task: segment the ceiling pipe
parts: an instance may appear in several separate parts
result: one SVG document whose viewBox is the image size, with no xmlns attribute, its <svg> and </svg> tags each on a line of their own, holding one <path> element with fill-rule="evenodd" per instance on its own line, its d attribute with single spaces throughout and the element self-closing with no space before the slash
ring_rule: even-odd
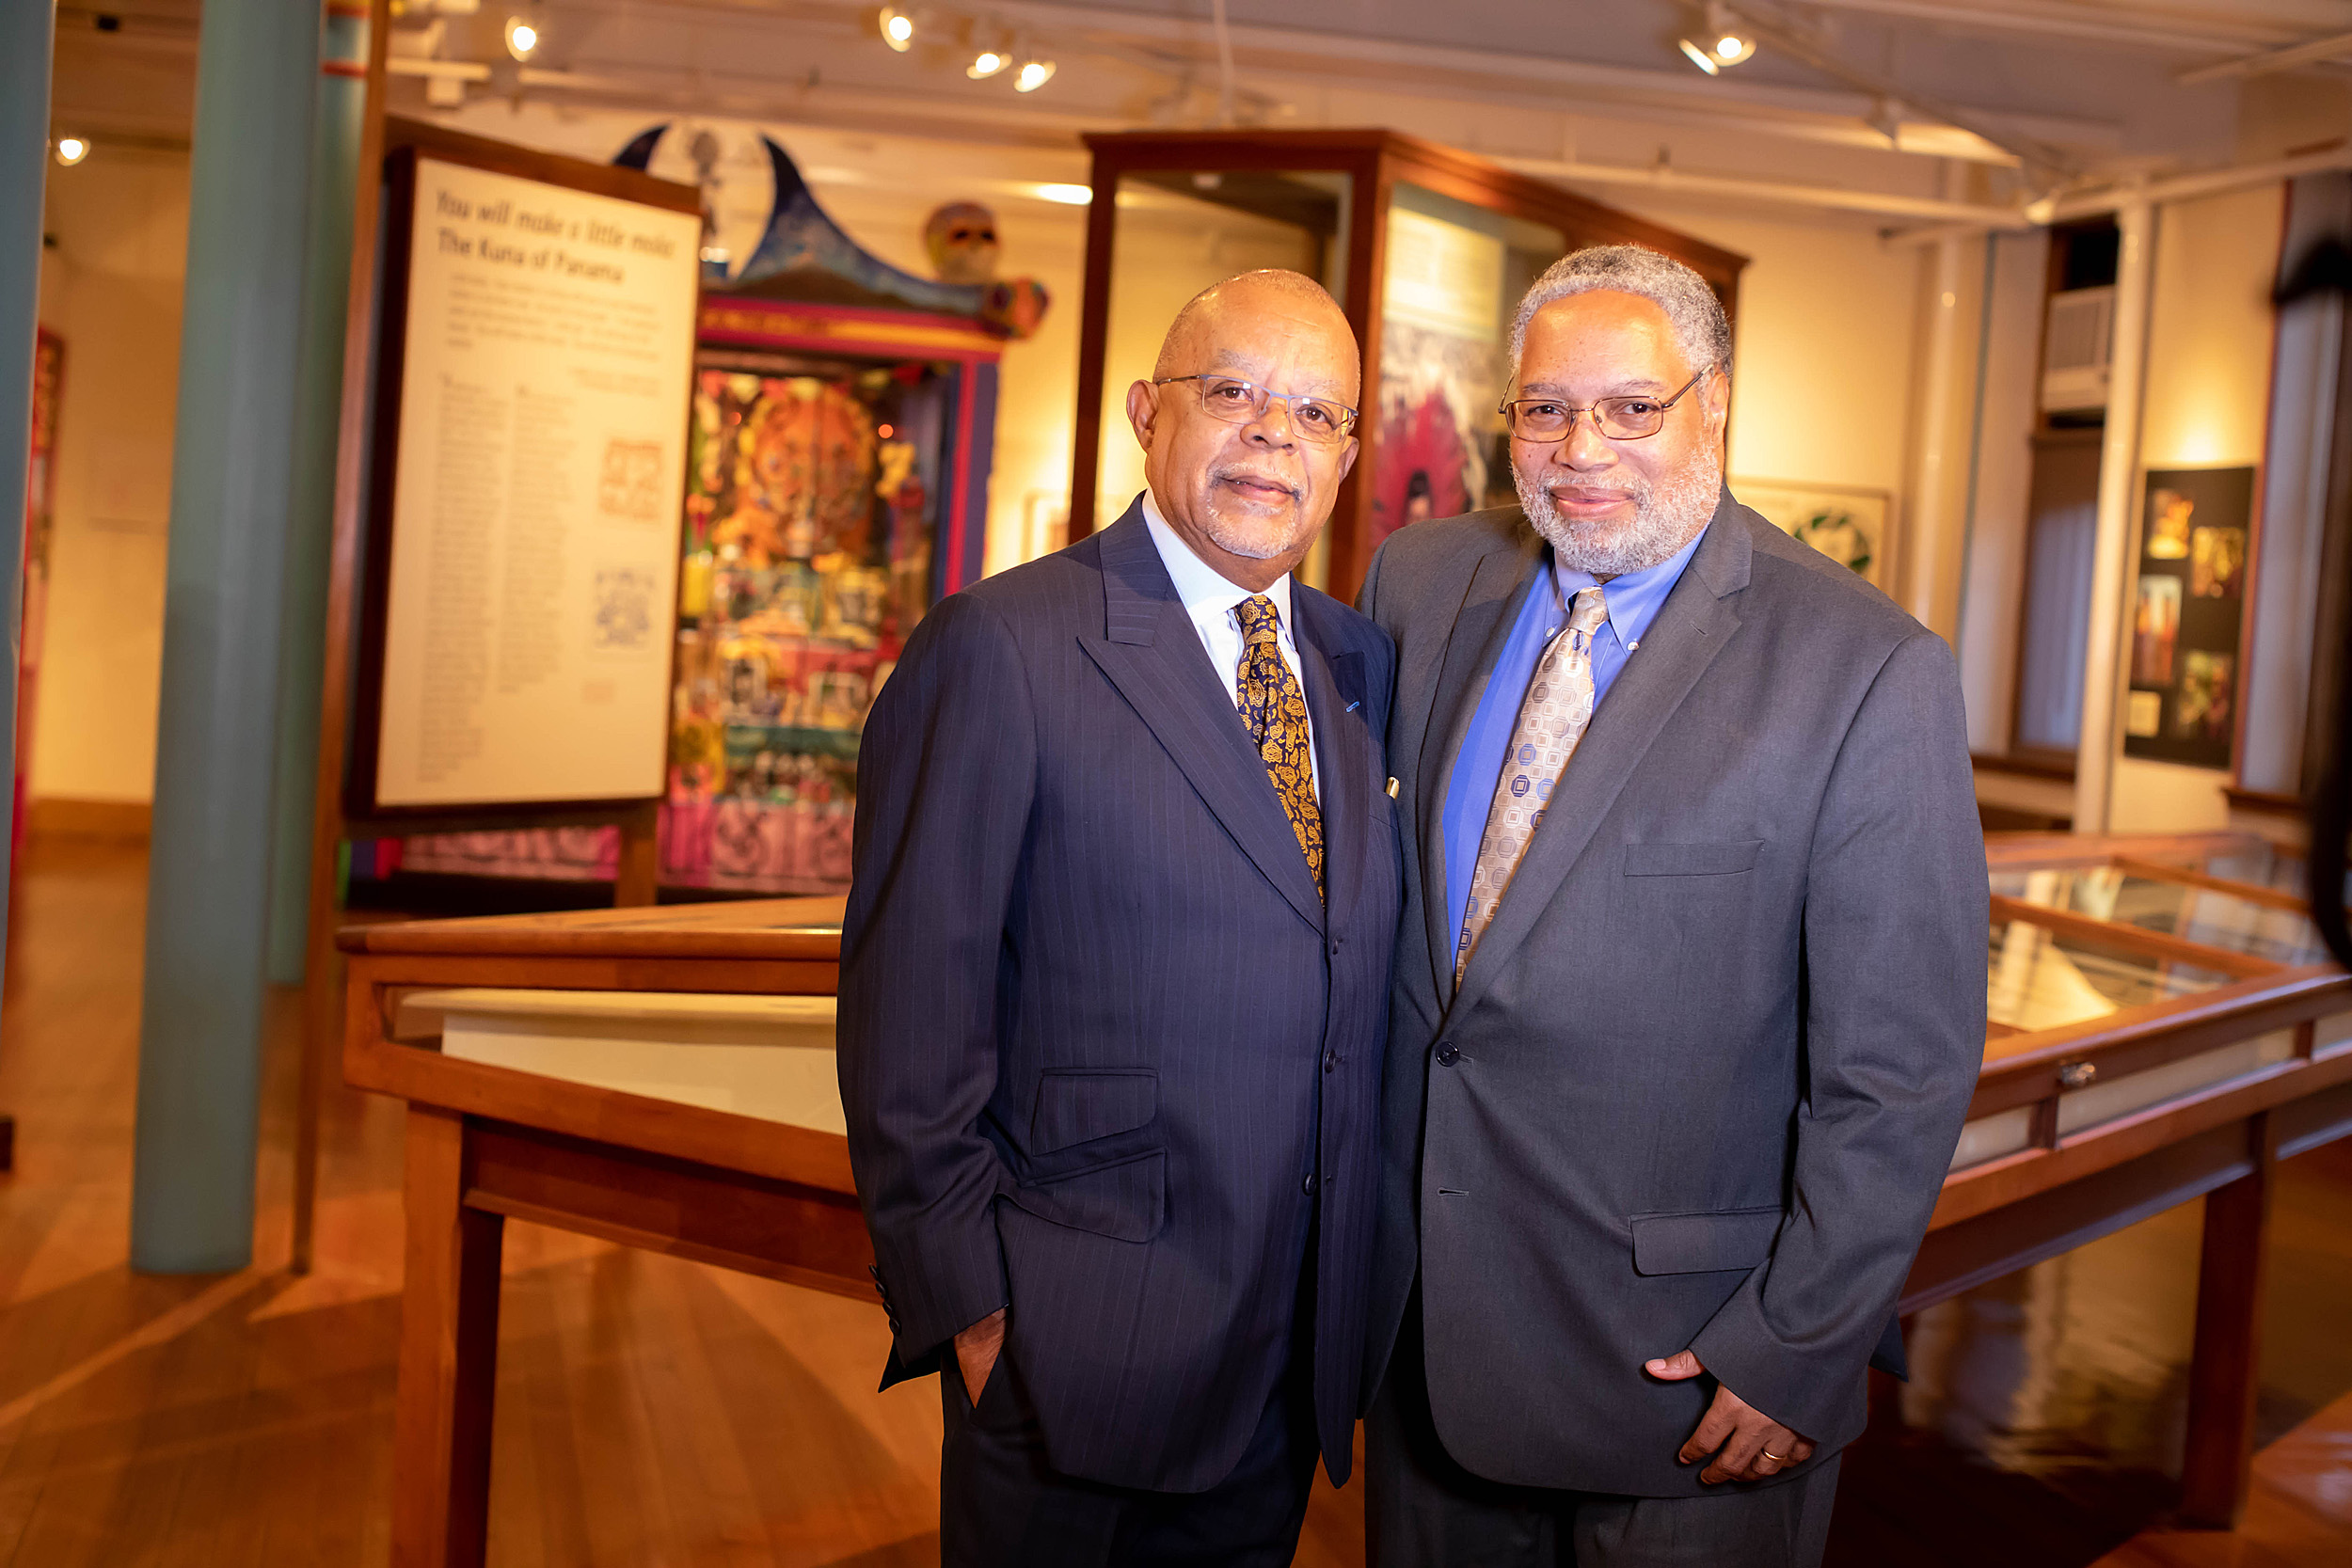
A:
<svg viewBox="0 0 2352 1568">
<path fill-rule="evenodd" d="M 2177 176 L 2142 184 L 2121 183 L 2100 190 L 2037 201 L 1994 221 L 1944 225 L 1891 232 L 1884 237 L 1892 244 L 1920 245 L 1981 233 L 1987 230 L 2026 230 L 2121 211 L 2139 199 L 2158 206 L 2321 173 L 2352 170 L 2352 142 L 2323 150 L 2250 165 Z"/>
<path fill-rule="evenodd" d="M 1685 195 L 1716 196 L 1806 207 L 1894 216 L 1944 219 L 1955 233 L 1979 232 L 1986 227 L 2026 227 L 2022 217 L 2011 209 L 1955 200 L 1911 197 L 1830 186 L 1758 181 L 1735 176 L 1685 173 L 1665 166 L 1634 166 L 1595 164 L 1486 153 L 1487 157 L 1510 169 L 1550 181 L 1577 183 L 1636 185 Z"/>
<path fill-rule="evenodd" d="M 2344 33 L 2177 72 L 2173 80 L 2181 86 L 2193 86 L 2215 81 L 2249 77 L 2291 70 L 2306 65 L 2328 63 L 2352 55 L 2352 33 Z"/>
</svg>

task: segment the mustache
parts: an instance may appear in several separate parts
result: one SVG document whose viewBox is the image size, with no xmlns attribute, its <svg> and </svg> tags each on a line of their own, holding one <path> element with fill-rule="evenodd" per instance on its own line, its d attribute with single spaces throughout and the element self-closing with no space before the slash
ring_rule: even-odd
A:
<svg viewBox="0 0 2352 1568">
<path fill-rule="evenodd" d="M 1638 498 L 1647 492 L 1648 486 L 1641 484 L 1618 485 L 1569 483 L 1556 483 L 1545 487 L 1547 493 L 1556 498 L 1581 499 L 1605 498 Z"/>
<path fill-rule="evenodd" d="M 1295 499 L 1302 495 L 1301 487 L 1288 477 L 1241 466 L 1221 466 L 1211 468 L 1210 476 L 1216 483 L 1242 481 L 1279 488 Z"/>
</svg>

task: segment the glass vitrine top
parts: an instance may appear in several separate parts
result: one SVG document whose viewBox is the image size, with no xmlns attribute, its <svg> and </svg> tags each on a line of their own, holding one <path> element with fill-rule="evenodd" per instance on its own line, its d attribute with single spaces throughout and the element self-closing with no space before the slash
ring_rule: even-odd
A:
<svg viewBox="0 0 2352 1568">
<path fill-rule="evenodd" d="M 1993 893 L 2038 905 L 2292 967 L 2326 962 L 2328 956 L 2307 914 L 2271 902 L 2116 865 L 2006 870 L 1992 874 Z"/>
<path fill-rule="evenodd" d="M 2186 997 L 2231 983 L 2234 977 L 2224 973 L 2057 931 L 2023 919 L 1993 922 L 1989 933 L 1988 1017 L 1997 1037 L 2045 1030 L 2103 1018 L 2128 1008 Z"/>
</svg>

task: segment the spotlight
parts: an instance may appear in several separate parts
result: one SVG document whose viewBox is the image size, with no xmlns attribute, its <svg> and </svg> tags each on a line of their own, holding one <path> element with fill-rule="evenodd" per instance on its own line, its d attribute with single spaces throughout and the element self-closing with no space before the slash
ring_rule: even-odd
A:
<svg viewBox="0 0 2352 1568">
<path fill-rule="evenodd" d="M 1041 182 L 1031 187 L 1032 194 L 1042 199 L 1063 205 L 1082 206 L 1090 204 L 1092 194 L 1090 186 L 1086 184 L 1064 182 Z"/>
<path fill-rule="evenodd" d="M 1719 68 L 1708 51 L 1701 47 L 1689 38 L 1677 40 L 1681 52 L 1699 69 L 1711 77 L 1719 73 Z"/>
<path fill-rule="evenodd" d="M 986 79 L 1000 73 L 1011 63 L 1009 55 L 1002 49 L 992 46 L 979 49 L 965 69 L 966 75 L 973 80 Z"/>
<path fill-rule="evenodd" d="M 894 51 L 903 53 L 909 51 L 916 30 L 916 22 L 911 14 L 895 7 L 883 6 L 878 13 L 877 24 L 882 40 Z"/>
<path fill-rule="evenodd" d="M 1031 56 L 1018 68 L 1014 82 L 1015 90 L 1024 93 L 1033 92 L 1043 86 L 1053 78 L 1057 69 L 1055 62 Z"/>
<path fill-rule="evenodd" d="M 1716 40 L 1712 52 L 1719 66 L 1728 66 L 1742 63 L 1753 56 L 1756 46 L 1755 39 L 1737 33 L 1724 33 Z"/>
<path fill-rule="evenodd" d="M 510 15 L 504 24 L 503 32 L 504 44 L 511 56 L 518 62 L 529 61 L 543 40 L 541 29 L 532 21 L 521 15 Z"/>
<path fill-rule="evenodd" d="M 84 137 L 70 135 L 58 138 L 55 147 L 55 156 L 59 165 L 69 166 L 78 164 L 87 156 L 90 149 L 90 143 Z"/>
</svg>

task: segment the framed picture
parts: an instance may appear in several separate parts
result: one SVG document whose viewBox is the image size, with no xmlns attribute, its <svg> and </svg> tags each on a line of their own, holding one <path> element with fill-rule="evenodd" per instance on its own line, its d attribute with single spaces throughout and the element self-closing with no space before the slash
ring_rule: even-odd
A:
<svg viewBox="0 0 2352 1568">
<path fill-rule="evenodd" d="M 2129 756 L 2218 768 L 2232 766 L 2242 671 L 2240 646 L 2256 469 L 2239 467 L 2150 470 L 2146 476 L 2123 745 Z"/>
<path fill-rule="evenodd" d="M 1807 544 L 1885 593 L 1894 581 L 1892 555 L 1894 542 L 1890 527 L 1891 497 L 1882 490 L 1760 479 L 1732 478 L 1728 483 L 1734 498 L 1797 539 Z"/>
</svg>

